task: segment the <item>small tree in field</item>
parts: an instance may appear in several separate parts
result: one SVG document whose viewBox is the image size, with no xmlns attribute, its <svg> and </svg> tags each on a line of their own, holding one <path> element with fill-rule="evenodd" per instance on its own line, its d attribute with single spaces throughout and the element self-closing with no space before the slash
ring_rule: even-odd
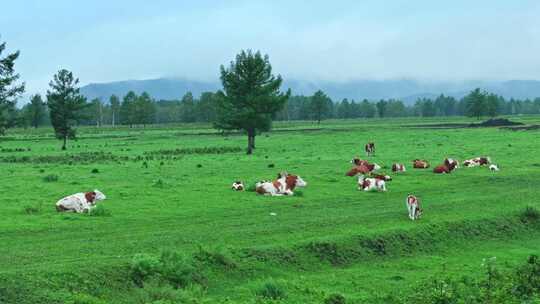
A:
<svg viewBox="0 0 540 304">
<path fill-rule="evenodd" d="M 321 120 L 329 114 L 330 108 L 332 101 L 323 91 L 319 90 L 311 97 L 310 107 L 314 118 L 320 125 Z"/>
<path fill-rule="evenodd" d="M 120 108 L 120 99 L 114 94 L 110 96 L 109 100 L 111 108 L 112 124 L 112 125 L 114 128 L 118 120 L 118 116 Z"/>
<path fill-rule="evenodd" d="M 13 125 L 14 121 L 15 103 L 18 97 L 25 92 L 25 83 L 19 84 L 17 82 L 20 78 L 19 74 L 15 73 L 14 66 L 15 61 L 19 56 L 19 51 L 11 54 L 7 54 L 4 58 L 2 55 L 6 48 L 6 43 L 0 43 L 0 135 L 4 134 L 5 130 Z"/>
<path fill-rule="evenodd" d="M 67 139 L 76 139 L 76 131 L 74 127 L 77 122 L 85 116 L 81 112 L 87 107 L 86 98 L 79 93 L 79 88 L 77 87 L 79 80 L 75 78 L 71 72 L 64 69 L 58 72 L 54 77 L 53 81 L 49 83 L 51 90 L 47 90 L 47 100 L 50 112 L 51 121 L 57 138 L 63 140 L 62 150 L 66 150 Z"/>
<path fill-rule="evenodd" d="M 282 109 L 290 95 L 290 89 L 285 94 L 279 91 L 282 81 L 281 75 L 276 77 L 272 74 L 272 68 L 267 55 L 263 56 L 258 52 L 254 53 L 249 50 L 242 52 L 236 56 L 236 60 L 227 68 L 221 65 L 221 79 L 224 90 L 217 93 L 217 120 L 214 126 L 219 129 L 226 130 L 244 130 L 248 137 L 247 154 L 251 154 L 255 146 L 255 138 L 258 132 L 271 130 L 273 116 Z"/>
<path fill-rule="evenodd" d="M 46 113 L 46 104 L 42 98 L 40 94 L 36 94 L 31 97 L 31 101 L 26 107 L 27 115 L 29 123 L 36 129 L 43 121 Z"/>
<path fill-rule="evenodd" d="M 485 111 L 488 116 L 492 118 L 496 117 L 498 115 L 499 111 L 499 98 L 497 95 L 493 94 L 488 94 L 485 98 Z"/>
<path fill-rule="evenodd" d="M 471 92 L 465 97 L 466 109 L 466 115 L 470 117 L 477 117 L 478 120 L 485 113 L 486 97 L 486 93 L 482 92 L 477 88 Z"/>
</svg>

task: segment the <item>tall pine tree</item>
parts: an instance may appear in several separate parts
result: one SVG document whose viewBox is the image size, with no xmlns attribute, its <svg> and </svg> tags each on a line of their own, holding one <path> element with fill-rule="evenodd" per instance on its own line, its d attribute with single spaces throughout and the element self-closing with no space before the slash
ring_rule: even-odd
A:
<svg viewBox="0 0 540 304">
<path fill-rule="evenodd" d="M 51 122 L 57 138 L 63 141 L 62 150 L 66 150 L 67 144 L 67 139 L 76 139 L 76 131 L 74 127 L 80 120 L 84 118 L 83 110 L 87 107 L 86 98 L 80 94 L 78 86 L 79 80 L 73 76 L 72 72 L 62 69 L 55 75 L 53 81 L 49 83 L 50 88 L 47 92 L 47 101 L 50 113 Z"/>
<path fill-rule="evenodd" d="M 319 90 L 311 97 L 310 106 L 312 114 L 315 121 L 320 125 L 321 120 L 327 116 L 328 116 L 331 108 L 332 101 L 323 91 Z"/>
<path fill-rule="evenodd" d="M 109 99 L 110 104 L 111 108 L 111 118 L 112 126 L 115 127 L 115 126 L 119 119 L 118 119 L 120 107 L 120 100 L 117 96 L 113 94 Z"/>
<path fill-rule="evenodd" d="M 46 113 L 46 104 L 42 98 L 40 94 L 36 94 L 31 97 L 30 103 L 26 107 L 26 114 L 28 118 L 29 124 L 35 128 L 38 128 L 43 121 Z"/>
<path fill-rule="evenodd" d="M 218 91 L 217 116 L 217 122 L 213 125 L 220 130 L 242 130 L 246 132 L 248 137 L 247 154 L 252 154 L 255 144 L 255 138 L 257 133 L 270 130 L 273 116 L 283 108 L 290 95 L 290 89 L 286 94 L 279 91 L 283 80 L 279 74 L 276 78 L 272 73 L 272 68 L 267 55 L 262 56 L 260 52 L 254 53 L 249 49 L 237 55 L 235 61 L 231 62 L 228 68 L 221 66 L 221 79 L 224 91 Z"/>
<path fill-rule="evenodd" d="M 6 42 L 0 44 L 0 135 L 4 135 L 6 129 L 10 127 L 14 124 L 14 118 L 15 106 L 17 98 L 23 94 L 25 89 L 25 83 L 18 83 L 20 76 L 19 74 L 15 73 L 14 67 L 15 61 L 19 56 L 19 51 L 9 54 L 4 57 L 2 55 L 6 48 Z"/>
<path fill-rule="evenodd" d="M 471 92 L 465 97 L 466 109 L 465 114 L 470 117 L 477 117 L 478 120 L 485 112 L 485 107 L 486 93 L 480 91 L 480 88 L 477 88 Z"/>
</svg>

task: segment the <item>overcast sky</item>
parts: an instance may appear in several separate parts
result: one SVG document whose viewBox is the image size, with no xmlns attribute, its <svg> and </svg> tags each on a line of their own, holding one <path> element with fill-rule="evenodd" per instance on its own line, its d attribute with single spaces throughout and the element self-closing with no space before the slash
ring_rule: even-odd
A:
<svg viewBox="0 0 540 304">
<path fill-rule="evenodd" d="M 295 79 L 341 81 L 360 79 L 410 78 L 425 80 L 481 80 L 540 79 L 540 0 L 462 0 L 444 1 L 424 0 L 352 1 L 243 1 L 87 0 L 20 0 L 0 2 L 0 41 L 8 42 L 8 49 L 22 51 L 16 67 L 27 84 L 28 94 L 44 90 L 53 74 L 61 68 L 72 70 L 83 83 L 164 77 L 180 77 L 199 80 L 217 80 L 220 65 L 229 63 L 240 49 L 256 49 L 268 54 L 276 73 Z"/>
</svg>

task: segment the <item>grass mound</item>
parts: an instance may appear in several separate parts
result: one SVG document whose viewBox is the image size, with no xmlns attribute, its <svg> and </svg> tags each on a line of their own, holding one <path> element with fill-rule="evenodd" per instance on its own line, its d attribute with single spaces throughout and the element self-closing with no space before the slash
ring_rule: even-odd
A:
<svg viewBox="0 0 540 304">
<path fill-rule="evenodd" d="M 492 118 L 494 119 L 489 119 L 480 123 L 474 123 L 469 126 L 472 127 L 495 127 L 508 126 L 512 126 L 523 125 L 523 123 L 510 121 L 509 119 L 503 118 Z"/>
</svg>

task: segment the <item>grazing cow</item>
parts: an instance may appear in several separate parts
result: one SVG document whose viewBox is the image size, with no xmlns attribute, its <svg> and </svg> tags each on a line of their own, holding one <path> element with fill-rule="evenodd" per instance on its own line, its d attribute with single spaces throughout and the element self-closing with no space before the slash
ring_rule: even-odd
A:
<svg viewBox="0 0 540 304">
<path fill-rule="evenodd" d="M 267 181 L 258 182 L 256 185 L 256 191 L 258 194 L 275 196 L 292 195 L 294 194 L 293 191 L 296 187 L 304 187 L 308 184 L 300 177 L 295 175 L 284 173 L 279 173 L 277 179 L 271 182 Z"/>
<path fill-rule="evenodd" d="M 491 160 L 490 157 L 476 157 L 476 158 L 465 160 L 463 163 L 464 166 L 469 167 L 473 167 L 487 165 L 491 164 Z"/>
<path fill-rule="evenodd" d="M 373 178 L 385 181 L 392 181 L 392 180 L 391 176 L 382 174 L 372 174 L 371 177 L 373 177 Z"/>
<path fill-rule="evenodd" d="M 373 155 L 375 152 L 375 144 L 372 142 L 370 142 L 365 145 L 365 150 L 368 157 Z"/>
<path fill-rule="evenodd" d="M 491 164 L 489 167 L 490 170 L 493 171 L 498 171 L 500 170 L 498 166 L 495 164 Z"/>
<path fill-rule="evenodd" d="M 409 219 L 414 220 L 419 219 L 422 214 L 422 209 L 421 209 L 419 200 L 413 195 L 409 194 L 406 199 L 406 205 L 409 215 Z"/>
<path fill-rule="evenodd" d="M 404 164 L 402 164 L 394 163 L 392 166 L 392 172 L 405 172 L 406 170 L 406 168 Z"/>
<path fill-rule="evenodd" d="M 430 167 L 429 162 L 425 160 L 415 159 L 413 162 L 413 168 L 421 169 L 425 169 Z"/>
<path fill-rule="evenodd" d="M 237 191 L 244 191 L 245 189 L 245 187 L 242 181 L 235 181 L 232 185 L 232 190 Z"/>
<path fill-rule="evenodd" d="M 96 204 L 99 201 L 105 200 L 106 196 L 98 190 L 95 190 L 91 192 L 81 193 L 77 193 L 64 198 L 60 200 L 56 203 L 56 210 L 59 212 L 67 212 L 86 213 L 90 211 Z"/>
<path fill-rule="evenodd" d="M 358 188 L 359 190 L 368 191 L 387 191 L 385 181 L 380 179 L 374 178 L 365 178 L 365 176 L 361 174 L 358 178 Z"/>
</svg>

